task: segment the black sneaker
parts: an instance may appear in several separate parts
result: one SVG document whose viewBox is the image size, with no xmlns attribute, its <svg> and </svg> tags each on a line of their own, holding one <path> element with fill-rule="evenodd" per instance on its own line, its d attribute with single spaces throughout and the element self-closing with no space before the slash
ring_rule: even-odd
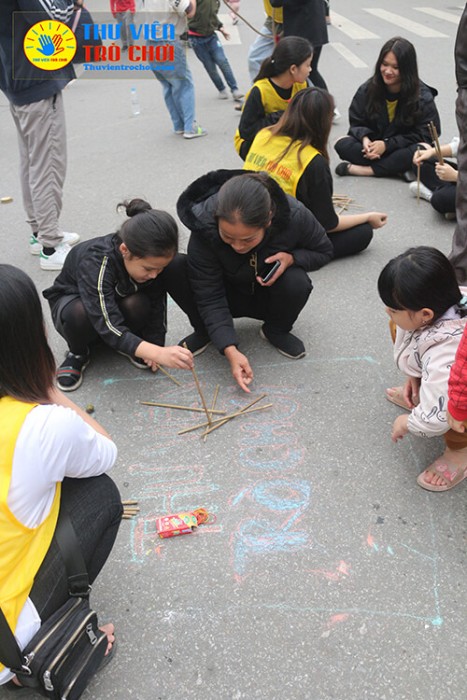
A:
<svg viewBox="0 0 467 700">
<path fill-rule="evenodd" d="M 84 370 L 88 365 L 90 358 L 89 353 L 85 355 L 76 355 L 71 352 L 68 352 L 64 360 L 58 369 L 56 375 L 58 387 L 63 391 L 75 391 L 82 383 Z"/>
<path fill-rule="evenodd" d="M 210 345 L 211 341 L 207 334 L 199 331 L 194 331 L 193 333 L 181 340 L 177 345 L 182 346 L 186 343 L 188 349 L 192 352 L 193 356 L 199 355 Z"/>
<path fill-rule="evenodd" d="M 144 370 L 149 369 L 149 366 L 145 363 L 143 359 L 135 356 L 130 355 L 120 351 L 116 351 L 119 352 L 117 353 L 127 358 L 133 366 L 137 367 L 136 368 Z"/>
<path fill-rule="evenodd" d="M 299 359 L 305 356 L 306 352 L 305 347 L 302 341 L 291 333 L 269 330 L 265 323 L 260 330 L 260 336 L 268 341 L 283 355 L 292 359 Z"/>
</svg>

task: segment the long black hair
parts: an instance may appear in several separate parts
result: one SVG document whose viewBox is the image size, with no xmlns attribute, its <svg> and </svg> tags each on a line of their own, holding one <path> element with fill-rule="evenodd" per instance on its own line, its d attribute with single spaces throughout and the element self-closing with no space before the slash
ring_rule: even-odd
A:
<svg viewBox="0 0 467 700">
<path fill-rule="evenodd" d="M 122 225 L 118 233 L 120 239 L 127 247 L 131 255 L 138 258 L 153 257 L 173 257 L 178 249 L 178 227 L 173 217 L 165 211 L 152 209 L 149 203 L 141 199 L 134 199 L 126 201 L 117 205 L 117 209 L 124 207 L 128 218 Z"/>
<path fill-rule="evenodd" d="M 386 110 L 386 101 L 387 91 L 381 73 L 381 66 L 387 53 L 393 52 L 397 60 L 401 84 L 395 118 L 395 123 L 407 126 L 414 124 L 418 116 L 419 106 L 420 84 L 415 47 L 411 42 L 402 37 L 393 37 L 384 44 L 377 59 L 374 72 L 369 85 L 367 95 L 367 109 L 370 117 L 374 117 Z"/>
<path fill-rule="evenodd" d="M 281 155 L 279 160 L 284 157 L 295 142 L 299 141 L 301 145 L 298 151 L 298 158 L 300 163 L 300 153 L 306 146 L 311 145 L 317 149 L 329 163 L 329 156 L 327 148 L 327 144 L 332 123 L 333 113 L 335 104 L 332 95 L 327 91 L 320 88 L 310 87 L 299 91 L 290 102 L 277 124 L 269 128 L 272 136 L 286 136 L 290 138 L 291 142 Z"/>
<path fill-rule="evenodd" d="M 460 303 L 462 297 L 453 267 L 445 255 L 434 247 L 420 246 L 410 248 L 387 263 L 380 274 L 378 281 L 378 290 L 383 303 L 389 308 L 398 310 L 419 311 L 424 308 L 431 309 L 434 313 L 433 322 L 443 315 L 450 307 Z M 460 315 L 465 316 L 467 310 L 461 309 Z"/>
<path fill-rule="evenodd" d="M 245 173 L 245 175 L 236 175 L 223 184 L 219 190 L 215 216 L 219 219 L 223 219 L 232 224 L 239 222 L 253 228 L 266 228 L 275 212 L 276 208 L 271 195 L 271 188 L 274 184 L 272 179 L 265 173 Z"/>
<path fill-rule="evenodd" d="M 41 305 L 35 285 L 26 273 L 11 265 L 0 263 L 0 397 L 9 396 L 25 402 L 45 402 L 54 384 L 56 366 L 53 354 L 47 342 Z"/>
<path fill-rule="evenodd" d="M 299 66 L 312 56 L 313 49 L 310 43 L 302 37 L 288 36 L 281 39 L 276 45 L 271 55 L 265 59 L 261 65 L 259 72 L 254 81 L 255 82 L 261 79 L 268 78 L 272 78 L 286 72 L 293 65 Z"/>
</svg>

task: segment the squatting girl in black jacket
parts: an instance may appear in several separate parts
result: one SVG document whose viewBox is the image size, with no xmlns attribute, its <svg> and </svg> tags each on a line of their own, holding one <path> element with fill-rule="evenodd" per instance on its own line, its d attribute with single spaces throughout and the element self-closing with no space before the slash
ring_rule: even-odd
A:
<svg viewBox="0 0 467 700">
<path fill-rule="evenodd" d="M 188 271 L 196 302 L 205 327 L 215 347 L 227 357 L 234 377 L 241 388 L 246 391 L 253 378 L 253 373 L 247 358 L 238 349 L 239 344 L 232 320 L 236 317 L 254 318 L 264 322 L 260 334 L 284 355 L 297 360 L 305 355 L 304 343 L 290 332 L 298 316 L 307 302 L 312 286 L 307 272 L 318 269 L 332 259 L 332 246 L 322 226 L 304 206 L 288 195 L 266 174 L 220 170 L 211 172 L 192 183 L 181 196 L 177 204 L 178 215 L 191 232 L 188 248 Z M 277 261 L 277 268 L 268 279 L 267 270 Z"/>
<path fill-rule="evenodd" d="M 67 342 L 69 350 L 57 373 L 57 382 L 62 391 L 72 391 L 82 384 L 83 372 L 89 361 L 91 346 L 100 341 L 127 357 L 138 368 L 156 370 L 159 364 L 182 369 L 191 369 L 193 365 L 192 354 L 199 354 L 209 343 L 193 301 L 187 278 L 185 255 L 178 254 L 178 231 L 176 222 L 169 213 L 153 209 L 146 201 L 135 199 L 125 205 L 128 218 L 118 233 L 102 236 L 79 244 L 70 251 L 61 272 L 52 286 L 42 293 L 49 302 L 55 327 Z M 164 347 L 166 331 L 166 295 L 167 291 L 188 316 L 196 331 L 185 339 L 188 349 L 177 346 Z"/>
</svg>

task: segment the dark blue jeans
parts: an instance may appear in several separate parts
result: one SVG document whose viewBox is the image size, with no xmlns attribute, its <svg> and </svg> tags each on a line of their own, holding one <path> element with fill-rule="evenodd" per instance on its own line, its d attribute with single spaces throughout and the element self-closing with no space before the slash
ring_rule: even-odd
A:
<svg viewBox="0 0 467 700">
<path fill-rule="evenodd" d="M 65 505 L 77 535 L 88 571 L 89 581 L 92 584 L 106 561 L 112 549 L 121 520 L 122 512 L 122 505 L 119 491 L 110 477 L 104 474 L 100 476 L 80 479 L 65 478 L 62 483 L 61 504 Z M 66 570 L 58 544 L 54 536 L 47 553 L 36 575 L 30 596 L 43 622 L 68 600 L 68 583 Z"/>
<path fill-rule="evenodd" d="M 193 49 L 196 55 L 203 64 L 208 74 L 218 91 L 225 91 L 225 85 L 217 69 L 219 67 L 231 91 L 237 91 L 238 87 L 230 65 L 222 46 L 216 34 L 204 37 L 198 37 L 190 34 L 190 41 Z"/>
</svg>

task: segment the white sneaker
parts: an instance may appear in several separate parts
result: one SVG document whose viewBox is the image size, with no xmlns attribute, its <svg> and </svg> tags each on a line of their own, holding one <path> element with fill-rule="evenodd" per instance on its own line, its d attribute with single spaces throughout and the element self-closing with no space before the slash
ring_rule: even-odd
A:
<svg viewBox="0 0 467 700">
<path fill-rule="evenodd" d="M 48 256 L 44 254 L 43 250 L 41 250 L 40 255 L 40 266 L 42 270 L 51 271 L 58 271 L 62 269 L 65 259 L 71 249 L 71 247 L 67 244 L 62 243 L 56 247 L 55 252 L 51 255 Z"/>
<path fill-rule="evenodd" d="M 218 98 L 222 100 L 227 100 L 228 98 L 227 90 L 225 89 L 223 90 L 218 92 Z"/>
<path fill-rule="evenodd" d="M 239 100 L 243 99 L 244 95 L 245 94 L 241 93 L 238 89 L 232 91 L 232 96 L 235 101 L 239 101 Z"/>
<path fill-rule="evenodd" d="M 332 121 L 334 124 L 338 122 L 341 118 L 341 114 L 337 108 L 338 107 L 335 107 L 333 112 L 333 116 Z"/>
<path fill-rule="evenodd" d="M 80 238 L 79 234 L 70 232 L 63 232 L 63 239 L 60 244 L 66 244 L 72 246 L 79 242 Z M 29 245 L 29 250 L 32 255 L 39 255 L 42 249 L 42 245 L 35 236 L 31 234 Z"/>
<path fill-rule="evenodd" d="M 432 197 L 432 191 L 422 183 L 418 184 L 416 181 L 409 183 L 409 189 L 413 196 L 416 197 L 418 196 L 418 190 L 420 198 L 430 202 Z M 419 186 L 419 191 L 418 189 Z"/>
</svg>

